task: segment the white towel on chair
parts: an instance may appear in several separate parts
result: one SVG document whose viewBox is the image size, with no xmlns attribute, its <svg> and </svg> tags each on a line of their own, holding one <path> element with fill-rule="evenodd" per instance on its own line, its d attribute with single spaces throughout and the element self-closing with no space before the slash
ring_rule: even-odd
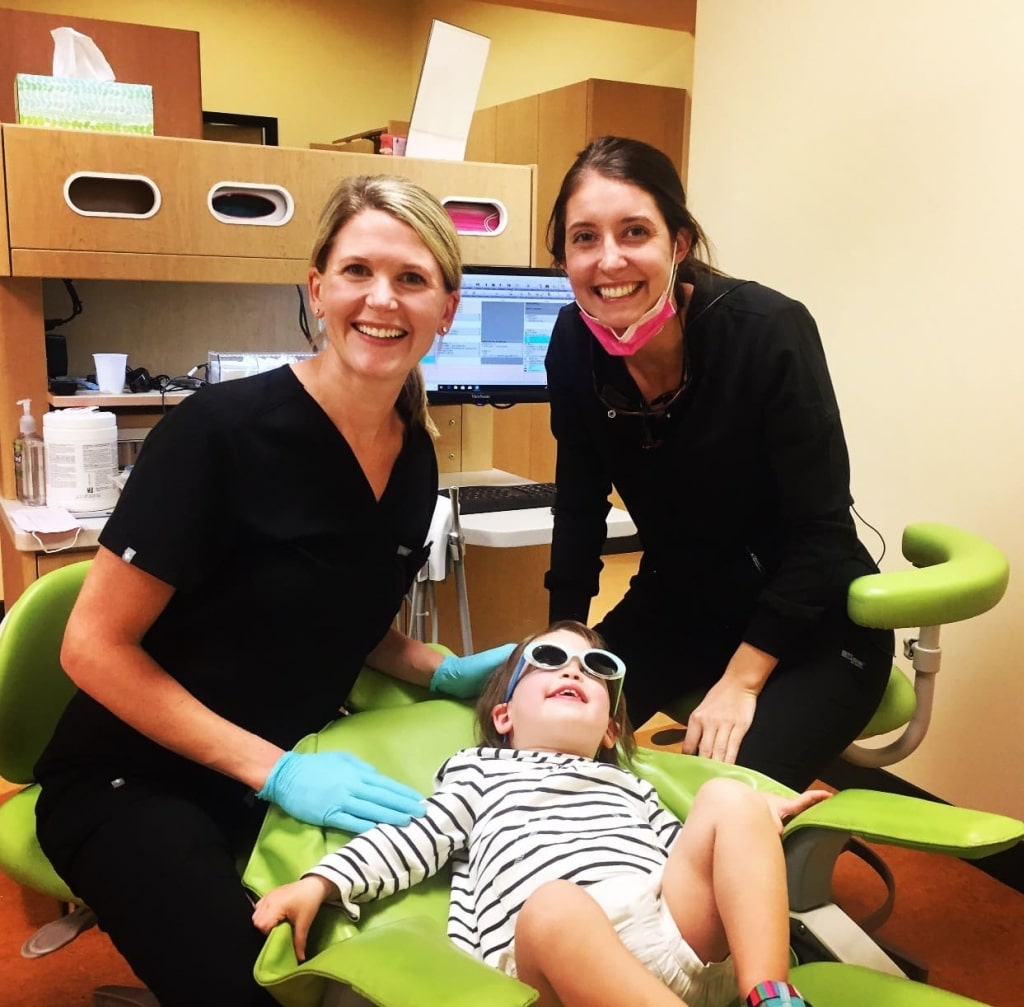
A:
<svg viewBox="0 0 1024 1007">
<path fill-rule="evenodd" d="M 450 499 L 445 496 L 438 496 L 426 543 L 430 547 L 427 562 L 417 576 L 418 580 L 442 581 L 446 579 L 449 536 L 452 526 L 452 512 Z"/>
</svg>

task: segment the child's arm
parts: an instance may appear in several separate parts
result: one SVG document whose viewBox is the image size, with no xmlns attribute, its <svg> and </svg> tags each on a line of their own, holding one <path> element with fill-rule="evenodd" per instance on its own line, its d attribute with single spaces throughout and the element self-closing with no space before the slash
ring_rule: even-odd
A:
<svg viewBox="0 0 1024 1007">
<path fill-rule="evenodd" d="M 305 960 L 305 948 L 309 929 L 321 904 L 336 892 L 335 886 L 325 879 L 314 875 L 307 875 L 297 881 L 275 888 L 257 902 L 252 919 L 257 929 L 266 934 L 277 925 L 286 920 L 291 924 L 293 931 L 293 941 L 297 959 L 301 962 Z"/>
<path fill-rule="evenodd" d="M 310 871 L 336 886 L 341 894 L 340 905 L 353 921 L 359 920 L 358 904 L 389 896 L 418 884 L 438 871 L 458 852 L 466 847 L 472 827 L 474 794 L 458 784 L 443 784 L 425 803 L 425 814 L 404 826 L 380 825 L 353 838 L 346 846 L 326 855 Z"/>
<path fill-rule="evenodd" d="M 812 806 L 832 796 L 832 792 L 822 789 L 806 791 L 793 797 L 786 797 L 779 795 L 766 793 L 765 797 L 776 824 L 777 831 L 781 835 L 785 821 Z"/>
<path fill-rule="evenodd" d="M 440 869 L 454 853 L 465 847 L 473 821 L 474 792 L 444 779 L 445 769 L 457 760 L 457 756 L 449 760 L 439 773 L 439 787 L 425 803 L 426 814 L 401 827 L 380 824 L 354 838 L 345 846 L 327 855 L 298 881 L 275 888 L 258 902 L 253 917 L 254 925 L 265 934 L 286 919 L 292 924 L 295 950 L 300 962 L 304 959 L 309 928 L 320 906 L 327 901 L 336 902 L 354 922 L 359 919 L 359 903 L 375 900 L 416 884 Z"/>
</svg>

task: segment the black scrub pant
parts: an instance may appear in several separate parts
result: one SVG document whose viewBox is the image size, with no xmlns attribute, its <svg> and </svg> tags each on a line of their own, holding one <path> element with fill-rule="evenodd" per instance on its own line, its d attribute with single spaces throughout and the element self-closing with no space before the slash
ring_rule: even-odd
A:
<svg viewBox="0 0 1024 1007">
<path fill-rule="evenodd" d="M 894 637 L 892 631 L 866 629 L 851 622 L 843 611 L 824 616 L 778 663 L 758 698 L 754 719 L 738 750 L 737 764 L 759 771 L 798 791 L 805 789 L 859 735 L 876 710 L 885 691 L 893 661 Z M 740 637 L 710 616 L 703 616 L 656 586 L 635 582 L 623 599 L 595 628 L 627 666 L 624 688 L 630 718 L 637 727 L 675 700 L 693 693 L 702 695 L 719 679 L 740 642 Z"/>
<path fill-rule="evenodd" d="M 106 780 L 55 781 L 41 796 L 37 812 L 37 833 L 43 850 L 68 886 L 96 913 L 100 926 L 163 1007 L 263 1007 L 277 1003 L 253 978 L 253 966 L 265 938 L 251 923 L 252 905 L 239 879 L 238 854 L 252 847 L 267 806 L 261 802 L 243 801 L 235 784 L 228 799 L 222 786 L 196 797 L 149 781 L 129 780 L 117 787 Z"/>
</svg>

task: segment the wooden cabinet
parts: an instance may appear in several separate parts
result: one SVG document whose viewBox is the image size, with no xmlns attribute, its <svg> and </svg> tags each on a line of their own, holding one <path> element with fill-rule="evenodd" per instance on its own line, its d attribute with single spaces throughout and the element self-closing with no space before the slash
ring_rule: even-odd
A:
<svg viewBox="0 0 1024 1007">
<path fill-rule="evenodd" d="M 534 168 L 522 165 L 434 161 L 159 137 L 138 137 L 4 125 L 0 150 L 0 363 L 0 496 L 10 500 L 16 494 L 9 447 L 18 429 L 18 398 L 32 398 L 37 416 L 48 399 L 43 318 L 42 277 L 287 284 L 304 283 L 316 219 L 327 196 L 342 177 L 370 173 L 397 174 L 412 178 L 441 199 L 470 197 L 500 200 L 508 212 L 508 224 L 500 234 L 460 236 L 464 261 L 525 265 L 530 259 L 536 213 Z M 279 225 L 224 222 L 211 213 L 209 192 L 221 183 L 275 187 L 288 192 L 292 208 L 288 221 Z M 438 454 L 444 471 L 491 468 L 489 415 L 475 415 L 467 424 L 457 407 L 434 416 L 443 434 Z M 5 603 L 9 605 L 41 569 L 34 555 L 16 550 L 8 528 L 1 528 Z M 153 213 L 136 186 L 121 187 L 122 176 L 138 176 L 159 190 L 159 208 Z M 75 175 L 89 180 L 77 211 L 69 198 L 69 186 Z"/>
<path fill-rule="evenodd" d="M 440 198 L 471 197 L 499 199 L 508 211 L 508 224 L 500 234 L 462 236 L 464 261 L 516 264 L 528 257 L 534 218 L 532 173 L 517 165 L 459 163 L 155 137 L 148 138 L 7 126 L 3 130 L 10 272 L 18 276 L 294 283 L 304 281 L 311 238 L 324 201 L 342 176 L 370 173 L 398 174 L 412 177 Z M 280 223 L 263 223 L 242 216 L 227 222 L 215 215 L 214 193 L 270 194 L 288 207 Z"/>
<path fill-rule="evenodd" d="M 537 217 L 535 221 L 534 264 L 549 265 L 550 257 L 545 244 L 548 217 L 566 170 L 589 141 L 603 135 L 621 135 L 643 140 L 664 151 L 684 176 L 684 149 L 688 132 L 688 95 L 684 89 L 597 79 L 591 79 L 478 111 L 474 118 L 467 155 L 483 160 L 515 164 L 537 164 Z"/>
</svg>

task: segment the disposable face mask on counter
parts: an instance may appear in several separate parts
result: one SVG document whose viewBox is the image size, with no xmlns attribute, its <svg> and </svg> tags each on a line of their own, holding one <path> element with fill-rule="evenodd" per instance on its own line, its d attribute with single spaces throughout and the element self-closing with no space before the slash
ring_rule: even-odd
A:
<svg viewBox="0 0 1024 1007">
<path fill-rule="evenodd" d="M 56 552 L 71 548 L 77 543 L 82 526 L 70 512 L 61 507 L 41 506 L 15 510 L 10 512 L 10 518 L 17 528 L 31 535 L 46 553 Z M 55 542 L 51 540 L 45 542 L 40 536 L 64 537 L 73 536 L 70 541 Z"/>
</svg>

